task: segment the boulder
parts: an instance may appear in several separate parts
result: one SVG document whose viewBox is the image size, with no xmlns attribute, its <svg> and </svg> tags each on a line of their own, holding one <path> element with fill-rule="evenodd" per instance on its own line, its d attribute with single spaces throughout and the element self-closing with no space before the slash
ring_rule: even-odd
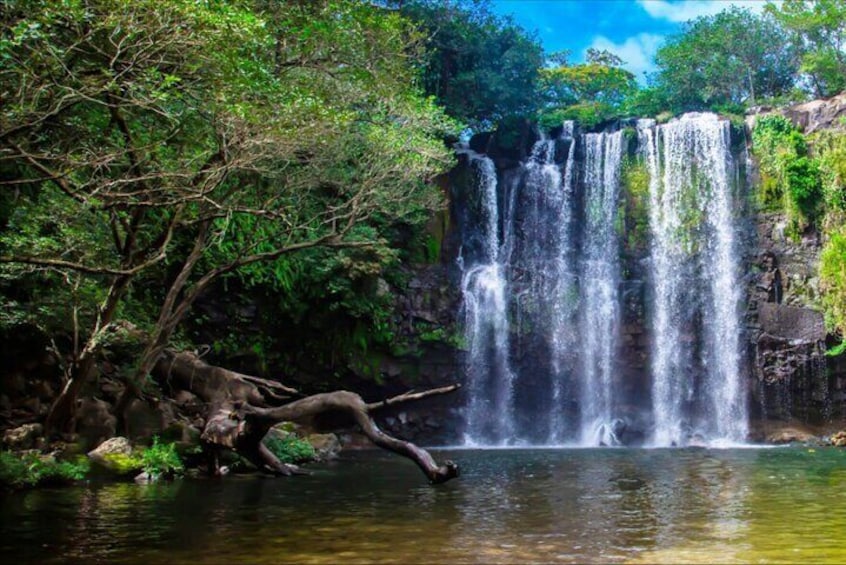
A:
<svg viewBox="0 0 846 565">
<path fill-rule="evenodd" d="M 325 434 L 310 434 L 305 438 L 315 451 L 316 460 L 324 461 L 336 458 L 341 449 L 341 444 L 338 436 L 332 433 Z"/>
<path fill-rule="evenodd" d="M 125 418 L 126 433 L 132 438 L 149 438 L 160 433 L 175 419 L 172 407 L 167 402 L 150 402 L 135 398 L 126 409 Z"/>
<path fill-rule="evenodd" d="M 817 440 L 816 436 L 804 430 L 792 427 L 785 427 L 770 433 L 766 436 L 766 442 L 773 444 L 806 443 L 813 442 Z"/>
<path fill-rule="evenodd" d="M 830 441 L 833 446 L 840 447 L 846 447 L 846 431 L 839 431 L 834 434 L 830 437 Z"/>
<path fill-rule="evenodd" d="M 88 457 L 94 461 L 101 459 L 107 455 L 116 454 L 130 455 L 132 452 L 132 446 L 127 438 L 118 436 L 119 437 L 114 437 L 103 442 L 96 448 L 92 450 L 88 453 Z"/>
<path fill-rule="evenodd" d="M 83 398 L 80 403 L 77 412 L 77 431 L 83 443 L 87 448 L 98 445 L 105 440 L 114 436 L 116 432 L 117 419 L 111 412 L 111 406 L 105 401 L 94 398 Z"/>
<path fill-rule="evenodd" d="M 43 428 L 41 424 L 35 423 L 23 425 L 13 429 L 8 430 L 4 433 L 3 440 L 3 445 L 10 449 L 30 449 L 35 447 L 36 440 L 43 435 Z"/>
<path fill-rule="evenodd" d="M 101 443 L 98 447 L 87 454 L 89 459 L 100 468 L 118 475 L 124 475 L 134 473 L 142 469 L 139 457 L 134 457 L 132 447 L 128 439 L 124 437 L 113 437 Z"/>
<path fill-rule="evenodd" d="M 846 92 L 829 99 L 821 100 L 816 100 L 790 107 L 784 111 L 786 117 L 807 134 L 824 129 L 841 126 L 841 120 L 846 114 Z"/>
</svg>

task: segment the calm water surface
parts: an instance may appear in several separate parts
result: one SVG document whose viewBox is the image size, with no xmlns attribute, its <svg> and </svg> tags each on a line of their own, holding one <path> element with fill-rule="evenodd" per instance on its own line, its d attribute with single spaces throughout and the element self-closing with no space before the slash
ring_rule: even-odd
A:
<svg viewBox="0 0 846 565">
<path fill-rule="evenodd" d="M 412 463 L 390 454 L 375 452 L 357 454 L 315 469 L 312 476 L 287 479 L 236 477 L 223 480 L 185 480 L 166 485 L 111 484 L 27 492 L 0 496 L 0 562 L 173 563 L 334 563 L 379 562 L 408 563 L 609 562 L 613 563 L 700 562 L 846 562 L 846 450 L 782 448 L 731 450 L 538 450 L 454 451 L 437 454 L 461 462 L 463 477 L 442 486 L 429 486 Z"/>
</svg>

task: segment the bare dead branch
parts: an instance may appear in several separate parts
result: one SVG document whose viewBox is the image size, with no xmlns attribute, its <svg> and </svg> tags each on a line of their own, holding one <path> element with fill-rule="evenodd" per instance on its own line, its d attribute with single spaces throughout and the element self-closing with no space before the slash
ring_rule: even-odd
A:
<svg viewBox="0 0 846 565">
<path fill-rule="evenodd" d="M 366 408 L 369 412 L 382 408 L 406 402 L 418 400 L 432 396 L 453 392 L 461 388 L 460 383 L 419 392 L 410 391 L 397 396 L 376 402 L 367 404 Z"/>
</svg>

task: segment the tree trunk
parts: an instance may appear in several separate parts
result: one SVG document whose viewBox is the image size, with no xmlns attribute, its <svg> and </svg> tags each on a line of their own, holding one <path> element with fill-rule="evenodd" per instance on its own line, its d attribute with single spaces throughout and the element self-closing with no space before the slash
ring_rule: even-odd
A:
<svg viewBox="0 0 846 565">
<path fill-rule="evenodd" d="M 413 460 L 432 483 L 442 483 L 459 476 L 459 467 L 449 460 L 439 465 L 428 452 L 412 443 L 393 437 L 380 430 L 372 418 L 372 412 L 398 403 L 412 401 L 457 390 L 459 384 L 416 393 L 408 393 L 368 405 L 358 394 L 346 390 L 314 395 L 291 401 L 291 396 L 297 392 L 276 382 L 237 373 L 207 364 L 191 353 L 166 351 L 155 371 L 160 380 L 168 386 L 191 391 L 210 405 L 209 414 L 201 438 L 212 451 L 221 448 L 232 449 L 264 471 L 284 476 L 299 472 L 298 467 L 282 463 L 262 444 L 262 440 L 272 426 L 282 421 L 309 422 L 319 415 L 329 412 L 336 412 L 346 414 L 375 445 Z"/>
<path fill-rule="evenodd" d="M 125 433 L 127 428 L 126 417 L 126 412 L 134 399 L 140 396 L 141 386 L 158 362 L 165 348 L 183 315 L 175 316 L 174 311 L 179 297 L 182 293 L 196 265 L 202 256 L 211 222 L 206 220 L 200 225 L 191 251 L 184 261 L 179 273 L 171 284 L 166 295 L 160 310 L 158 319 L 148 343 L 141 355 L 138 367 L 128 381 L 115 407 L 115 413 L 118 423 L 118 428 Z"/>
<path fill-rule="evenodd" d="M 66 382 L 62 390 L 50 408 L 45 423 L 45 431 L 48 437 L 62 433 L 73 433 L 75 426 L 75 421 L 78 396 L 94 371 L 96 359 L 101 343 L 114 317 L 118 305 L 131 279 L 131 276 L 120 276 L 115 279 L 110 287 L 106 298 L 99 309 L 96 324 L 82 351 L 68 369 Z"/>
<path fill-rule="evenodd" d="M 65 384 L 60 393 L 51 406 L 45 421 L 45 431 L 48 437 L 73 432 L 75 427 L 76 407 L 78 397 L 93 370 L 94 364 L 94 356 L 87 356 L 68 368 Z"/>
</svg>

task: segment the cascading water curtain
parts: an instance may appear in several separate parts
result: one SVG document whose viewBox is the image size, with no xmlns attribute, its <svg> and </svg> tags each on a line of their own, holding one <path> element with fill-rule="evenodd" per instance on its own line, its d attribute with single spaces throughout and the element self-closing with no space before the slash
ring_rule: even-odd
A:
<svg viewBox="0 0 846 565">
<path fill-rule="evenodd" d="M 569 121 L 564 124 L 562 138 L 569 142 L 563 177 L 558 171 L 558 181 L 549 189 L 553 195 L 560 195 L 555 203 L 556 212 L 552 234 L 553 250 L 550 265 L 553 280 L 548 311 L 550 315 L 549 336 L 551 355 L 551 396 L 552 400 L 549 417 L 549 432 L 546 443 L 559 446 L 568 436 L 565 419 L 565 406 L 568 389 L 567 382 L 570 377 L 570 363 L 578 341 L 573 321 L 577 311 L 577 278 L 573 258 L 573 224 L 574 170 L 576 142 L 573 122 Z M 545 167 L 559 169 L 553 160 L 554 154 L 550 154 Z"/>
<path fill-rule="evenodd" d="M 638 122 L 639 141 L 650 172 L 650 211 L 652 278 L 654 286 L 652 372 L 652 396 L 654 427 L 651 443 L 656 446 L 684 445 L 692 442 L 725 443 L 730 444 L 744 442 L 748 432 L 746 396 L 740 371 L 741 357 L 741 333 L 740 310 L 743 288 L 741 280 L 732 181 L 733 164 L 730 149 L 730 124 L 713 114 L 688 114 L 658 127 L 651 119 Z"/>
<path fill-rule="evenodd" d="M 466 413 L 464 444 L 469 445 L 504 445 L 514 438 L 514 415 L 513 396 L 514 378 L 509 359 L 509 332 L 507 310 L 507 282 L 500 259 L 499 217 L 497 195 L 497 175 L 492 159 L 474 154 L 470 160 L 477 176 L 480 200 L 479 204 L 480 214 L 479 222 L 480 254 L 473 265 L 463 260 L 464 270 L 461 283 L 465 314 L 465 338 L 469 347 L 468 363 L 466 368 L 469 402 Z"/>
<path fill-rule="evenodd" d="M 615 228 L 615 219 L 618 207 L 621 165 L 623 152 L 623 131 L 611 133 L 586 134 L 584 138 L 585 148 L 585 210 L 583 254 L 580 280 L 581 300 L 580 328 L 582 360 L 580 374 L 581 444 L 590 446 L 618 444 L 612 425 L 614 407 L 614 361 L 616 357 L 620 315 L 618 293 L 620 271 L 618 238 Z"/>
</svg>

